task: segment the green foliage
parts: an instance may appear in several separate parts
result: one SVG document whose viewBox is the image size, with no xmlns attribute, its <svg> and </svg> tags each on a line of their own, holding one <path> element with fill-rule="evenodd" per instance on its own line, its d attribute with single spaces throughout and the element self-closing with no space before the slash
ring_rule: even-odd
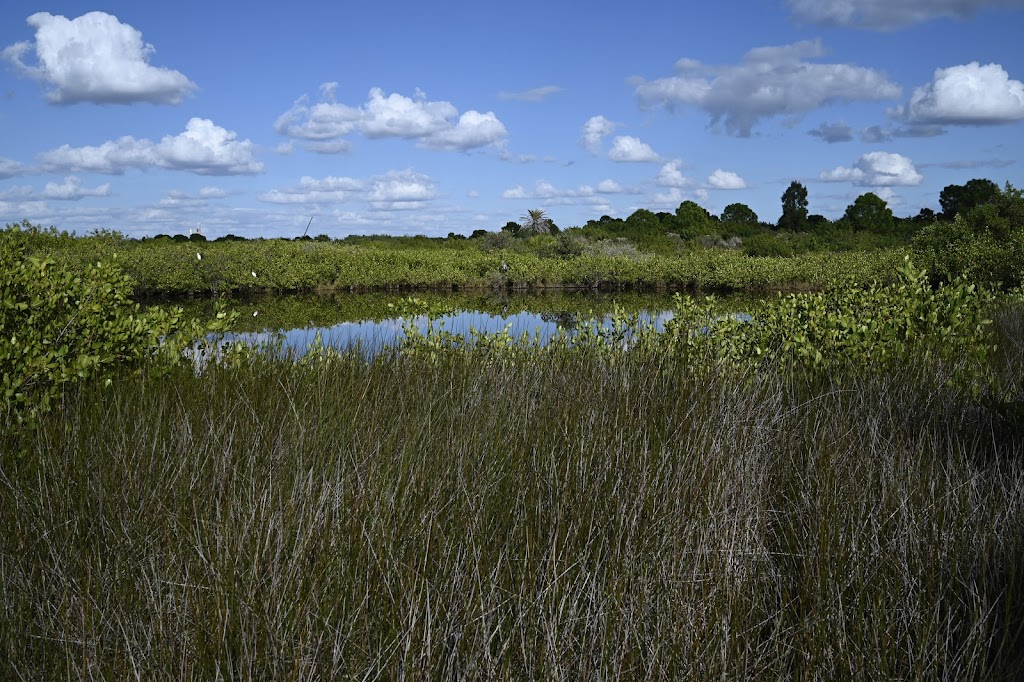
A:
<svg viewBox="0 0 1024 682">
<path fill-rule="evenodd" d="M 695 202 L 689 200 L 681 203 L 675 211 L 676 223 L 681 235 L 685 238 L 696 238 L 704 235 L 717 233 L 717 228 L 708 211 Z"/>
<path fill-rule="evenodd" d="M 798 231 L 804 228 L 808 219 L 808 195 L 806 187 L 797 181 L 793 181 L 781 197 L 782 205 L 782 214 L 778 223 L 779 229 Z"/>
<path fill-rule="evenodd" d="M 786 288 L 795 284 L 821 286 L 843 271 L 870 278 L 886 278 L 894 261 L 902 257 L 902 250 L 842 254 L 808 253 L 815 250 L 837 249 L 825 235 L 806 235 L 793 242 L 794 259 L 752 259 L 739 252 L 722 253 L 693 248 L 694 244 L 669 233 L 626 231 L 622 221 L 609 220 L 597 226 L 567 231 L 568 237 L 545 235 L 522 239 L 505 232 L 487 233 L 480 238 L 459 240 L 367 237 L 330 242 L 270 240 L 190 242 L 180 243 L 168 240 L 112 241 L 89 237 L 36 247 L 33 253 L 81 275 L 91 263 L 116 258 L 123 272 L 131 278 L 135 295 L 336 290 L 392 290 L 415 289 L 565 287 L 605 288 L 684 287 L 729 290 Z M 895 241 L 883 244 L 863 241 L 845 242 L 847 250 L 898 245 Z M 612 226 L 625 230 L 602 232 Z"/>
<path fill-rule="evenodd" d="M 662 223 L 656 214 L 646 209 L 640 209 L 636 210 L 625 219 L 624 230 L 637 233 L 659 233 L 664 231 Z"/>
<path fill-rule="evenodd" d="M 984 379 L 991 347 L 985 328 L 991 322 L 984 316 L 991 308 L 992 297 L 962 280 L 932 289 L 925 271 L 914 268 L 908 258 L 898 272 L 898 282 L 888 286 L 851 287 L 811 294 L 792 294 L 757 312 L 756 321 L 735 317 L 712 319 L 707 308 L 689 299 L 680 299 L 676 314 L 666 330 L 673 342 L 691 354 L 717 365 L 758 370 L 769 364 L 775 367 L 830 373 L 851 367 L 866 371 L 888 371 L 913 356 L 963 363 L 965 375 L 957 378 L 970 382 Z"/>
<path fill-rule="evenodd" d="M 943 213 L 943 219 L 952 221 L 958 215 L 979 206 L 991 203 L 997 198 L 1000 193 L 998 185 L 990 180 L 986 179 L 973 179 L 962 185 L 948 185 L 941 191 L 939 200 Z"/>
<path fill-rule="evenodd" d="M 952 221 L 942 221 L 923 226 L 912 242 L 915 260 L 927 268 L 938 281 L 950 281 L 963 275 L 975 282 L 991 286 L 1017 287 L 1024 283 L 1024 194 L 1007 182 L 1006 188 L 984 202 L 960 211 Z"/>
<path fill-rule="evenodd" d="M 182 319 L 179 310 L 143 310 L 131 300 L 132 283 L 114 264 L 99 262 L 87 265 L 80 273 L 50 260 L 28 255 L 16 229 L 0 233 L 0 387 L 4 402 L 0 415 L 0 433 L 10 433 L 12 428 L 32 428 L 40 415 L 50 411 L 67 384 L 88 380 L 102 381 L 108 386 L 120 370 L 143 366 L 150 362 L 172 364 L 183 361 L 183 352 L 211 333 L 224 331 L 231 318 L 222 312 L 208 326 Z"/>
<path fill-rule="evenodd" d="M 627 350 L 636 353 L 681 354 L 694 372 L 737 371 L 747 375 L 767 369 L 826 375 L 843 370 L 887 372 L 914 357 L 958 365 L 957 375 L 949 378 L 978 390 L 988 379 L 988 357 L 992 348 L 986 329 L 993 298 L 964 280 L 932 289 L 925 271 L 915 268 L 906 257 L 892 285 L 837 287 L 822 293 L 788 295 L 758 308 L 755 317 L 717 314 L 714 298 L 699 300 L 677 294 L 674 314 L 660 332 L 650 323 L 641 323 L 636 316 L 616 311 L 606 324 L 596 320 L 580 325 L 576 333 L 557 335 L 548 341 L 528 334 L 514 339 L 508 332 L 455 334 L 432 324 L 422 333 L 409 319 L 402 351 L 436 359 L 449 352 L 504 352 L 516 357 L 560 352 L 570 348 L 578 352 L 616 355 Z M 430 311 L 417 309 L 417 315 L 433 319 Z"/>
<path fill-rule="evenodd" d="M 520 219 L 521 229 L 517 234 L 528 236 L 543 234 L 550 234 L 553 230 L 553 223 L 545 214 L 543 210 L 539 209 L 531 209 Z"/>
<path fill-rule="evenodd" d="M 722 222 L 738 223 L 752 225 L 756 226 L 759 221 L 757 214 L 751 208 L 744 204 L 740 203 L 733 203 L 726 206 L 720 217 Z"/>
<path fill-rule="evenodd" d="M 846 210 L 843 219 L 854 231 L 873 231 L 881 233 L 887 233 L 892 231 L 894 225 L 892 211 L 888 207 L 887 202 L 873 193 L 869 192 L 859 196 Z"/>
</svg>

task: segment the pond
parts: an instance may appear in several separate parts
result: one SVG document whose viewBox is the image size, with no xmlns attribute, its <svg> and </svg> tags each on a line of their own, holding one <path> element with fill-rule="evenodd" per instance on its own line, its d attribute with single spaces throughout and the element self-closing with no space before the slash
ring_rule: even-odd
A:
<svg viewBox="0 0 1024 682">
<path fill-rule="evenodd" d="M 282 352 L 302 354 L 319 336 L 325 346 L 341 349 L 358 346 L 370 354 L 395 344 L 404 337 L 403 322 L 393 306 L 399 306 L 410 295 L 384 292 L 368 293 L 335 292 L 327 294 L 268 295 L 224 300 L 228 308 L 240 314 L 237 331 L 228 338 L 255 344 L 279 344 Z M 499 332 L 507 328 L 512 335 L 537 334 L 543 341 L 556 333 L 572 333 L 579 325 L 595 319 L 605 323 L 616 308 L 661 328 L 665 321 L 672 318 L 673 294 L 665 292 L 648 293 L 628 292 L 604 293 L 585 291 L 545 291 L 528 293 L 510 292 L 417 292 L 412 296 L 432 306 L 441 306 L 454 312 L 436 319 L 434 323 L 443 322 L 445 330 L 468 335 L 470 330 Z M 721 299 L 722 312 L 746 311 L 756 305 L 757 298 L 744 296 Z M 210 317 L 214 308 L 211 300 L 190 300 L 180 304 L 191 316 Z M 427 331 L 427 318 L 419 317 L 414 320 L 421 331 Z"/>
</svg>

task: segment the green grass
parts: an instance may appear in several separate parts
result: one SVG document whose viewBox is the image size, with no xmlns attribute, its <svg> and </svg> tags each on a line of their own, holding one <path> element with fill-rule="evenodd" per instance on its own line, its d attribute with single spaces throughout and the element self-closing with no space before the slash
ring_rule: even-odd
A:
<svg viewBox="0 0 1024 682">
<path fill-rule="evenodd" d="M 531 679 L 1018 679 L 1024 662 L 1024 475 L 1019 424 L 998 409 L 944 382 L 956 369 L 919 357 L 887 375 L 852 372 L 803 381 L 765 369 L 752 378 L 703 371 L 665 354 L 623 354 L 611 359 L 564 351 L 514 363 L 465 352 L 423 359 L 395 354 L 309 366 L 269 360 L 196 374 L 180 368 L 163 377 L 126 373 L 108 390 L 87 383 L 69 388 L 58 411 L 43 419 L 21 455 L 3 453 L 0 481 L 0 675 L 5 679 L 361 679 L 388 678 Z M 1008 393 L 1020 396 L 1021 347 L 1004 335 L 997 371 Z M 1020 312 L 1002 314 L 993 326 L 1005 335 L 1021 328 Z"/>
</svg>

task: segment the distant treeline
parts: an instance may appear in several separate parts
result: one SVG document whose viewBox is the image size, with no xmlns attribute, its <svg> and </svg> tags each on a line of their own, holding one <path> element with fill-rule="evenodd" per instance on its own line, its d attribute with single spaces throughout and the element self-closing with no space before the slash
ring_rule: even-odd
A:
<svg viewBox="0 0 1024 682">
<path fill-rule="evenodd" d="M 371 235 L 334 239 L 324 234 L 286 239 L 248 239 L 231 234 L 212 239 L 197 233 L 130 239 L 117 231 L 99 230 L 83 237 L 27 223 L 8 226 L 7 232 L 30 251 L 77 266 L 115 258 L 136 283 L 136 293 L 213 293 L 252 290 L 459 288 L 583 287 L 612 289 L 655 287 L 742 290 L 824 286 L 839 279 L 884 278 L 894 262 L 907 253 L 937 281 L 950 281 L 963 274 L 980 283 L 1014 287 L 1024 282 L 1024 196 L 1008 182 L 1002 189 L 990 180 L 974 179 L 963 185 L 948 185 L 940 194 L 941 213 L 925 209 L 912 218 L 895 218 L 884 200 L 869 191 L 856 199 L 838 221 L 807 213 L 807 188 L 794 181 L 782 196 L 782 216 L 776 224 L 765 223 L 746 205 L 734 202 L 717 217 L 692 201 L 682 202 L 673 214 L 639 209 L 623 220 L 604 215 L 579 227 L 560 229 L 539 208 L 495 231 L 477 230 L 468 237 L 450 232 L 447 237 Z"/>
</svg>

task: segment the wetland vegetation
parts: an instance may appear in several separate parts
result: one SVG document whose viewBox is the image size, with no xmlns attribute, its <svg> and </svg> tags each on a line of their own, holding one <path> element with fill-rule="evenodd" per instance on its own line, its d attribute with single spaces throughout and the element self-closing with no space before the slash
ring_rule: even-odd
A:
<svg viewBox="0 0 1024 682">
<path fill-rule="evenodd" d="M 591 225 L 547 235 L 516 235 L 514 228 L 473 238 L 262 241 L 129 240 L 112 233 L 84 237 L 10 225 L 0 240 L 4 407 L 0 419 L 0 665 L 8 678 L 281 679 L 379 678 L 594 679 L 1018 679 L 1024 667 L 1024 315 L 1021 194 L 1009 187 L 943 218 L 891 231 L 871 199 L 847 214 L 847 225 L 812 226 L 795 194 L 784 229 L 741 236 L 791 254 L 759 255 L 680 231 L 629 237 L 635 226 Z M 407 298 L 396 307 L 408 331 L 401 342 L 373 356 L 319 346 L 310 353 L 275 355 L 221 342 L 230 330 L 258 329 L 246 303 L 191 315 L 176 306 L 142 307 L 138 294 L 441 287 L 436 298 Z M 612 302 L 610 321 L 549 339 L 412 325 L 511 288 L 679 289 L 671 317 L 659 329 Z M 752 317 L 733 317 L 695 291 L 786 291 L 763 299 Z M 328 320 L 331 304 L 298 298 L 285 316 Z M 884 224 L 877 232 L 854 227 L 865 215 Z M 208 364 L 193 363 L 196 349 L 210 351 Z M 967 191 L 947 195 L 949 202 L 971 200 Z"/>
</svg>

